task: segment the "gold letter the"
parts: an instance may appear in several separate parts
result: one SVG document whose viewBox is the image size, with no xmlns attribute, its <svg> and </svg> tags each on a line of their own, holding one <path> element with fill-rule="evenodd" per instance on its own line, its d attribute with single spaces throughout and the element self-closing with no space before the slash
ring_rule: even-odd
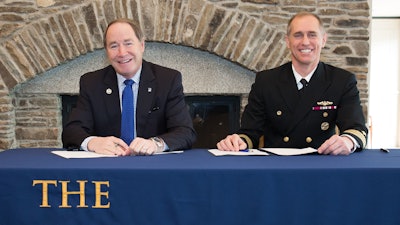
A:
<svg viewBox="0 0 400 225">
<path fill-rule="evenodd" d="M 33 185 L 31 186 L 35 186 L 37 184 L 42 184 L 42 205 L 41 203 L 40 207 L 51 207 L 48 203 L 48 185 L 51 184 L 57 187 L 57 181 L 55 180 L 33 180 Z"/>
</svg>

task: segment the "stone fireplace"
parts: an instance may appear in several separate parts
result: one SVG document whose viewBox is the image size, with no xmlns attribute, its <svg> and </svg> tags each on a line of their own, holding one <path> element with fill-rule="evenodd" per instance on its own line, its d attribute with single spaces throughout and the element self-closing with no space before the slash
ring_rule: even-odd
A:
<svg viewBox="0 0 400 225">
<path fill-rule="evenodd" d="M 323 19 L 328 33 L 328 42 L 322 54 L 322 60 L 330 64 L 344 68 L 356 74 L 365 114 L 367 117 L 368 93 L 368 85 L 370 6 L 369 0 L 346 1 L 326 0 L 322 1 L 312 0 L 178 0 L 90 0 L 86 1 L 66 0 L 34 0 L 20 1 L 8 0 L 0 3 L 0 149 L 23 147 L 61 147 L 62 115 L 61 95 L 74 95 L 78 93 L 78 80 L 83 73 L 100 68 L 107 64 L 102 47 L 102 35 L 108 22 L 119 17 L 129 17 L 139 22 L 144 29 L 147 41 L 145 59 L 180 70 L 183 75 L 184 90 L 186 96 L 239 96 L 242 109 L 247 101 L 247 95 L 253 81 L 255 72 L 280 65 L 289 59 L 284 39 L 287 20 L 296 12 L 305 10 L 316 13 Z"/>
</svg>

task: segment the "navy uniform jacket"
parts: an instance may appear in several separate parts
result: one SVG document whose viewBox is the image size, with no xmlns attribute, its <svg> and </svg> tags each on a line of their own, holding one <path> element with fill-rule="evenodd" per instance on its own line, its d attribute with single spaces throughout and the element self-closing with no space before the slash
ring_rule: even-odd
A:
<svg viewBox="0 0 400 225">
<path fill-rule="evenodd" d="M 248 104 L 243 112 L 240 129 L 238 133 L 247 143 L 249 148 L 258 148 L 260 137 L 264 135 L 264 147 L 302 148 L 307 147 L 317 148 L 326 140 L 336 133 L 335 129 L 336 125 L 340 134 L 346 134 L 352 136 L 360 145 L 360 149 L 365 148 L 367 139 L 367 130 L 360 101 L 356 78 L 352 73 L 320 62 L 310 81 L 308 86 L 300 96 L 290 62 L 276 68 L 257 73 L 256 78 L 249 95 Z"/>
<path fill-rule="evenodd" d="M 147 138 L 158 136 L 164 140 L 171 150 L 182 149 L 190 149 L 196 137 L 191 118 L 184 100 L 182 81 L 182 76 L 178 71 L 160 66 L 149 62 L 143 61 L 138 93 L 136 111 L 136 131 L 138 137 Z M 69 120 L 63 130 L 62 137 L 64 148 L 79 148 L 84 139 L 90 136 L 111 136 L 120 137 L 121 121 L 121 111 L 116 72 L 111 65 L 102 69 L 92 72 L 87 73 L 80 78 L 80 93 L 78 98 L 77 107 L 71 112 Z"/>
</svg>

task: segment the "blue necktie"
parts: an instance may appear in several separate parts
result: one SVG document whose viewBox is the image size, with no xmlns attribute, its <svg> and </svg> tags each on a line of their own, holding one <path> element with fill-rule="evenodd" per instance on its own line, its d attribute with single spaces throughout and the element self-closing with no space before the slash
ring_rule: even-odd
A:
<svg viewBox="0 0 400 225">
<path fill-rule="evenodd" d="M 133 99 L 133 95 L 132 86 L 134 82 L 133 80 L 125 80 L 124 82 L 126 86 L 125 87 L 122 94 L 122 106 L 121 127 L 121 139 L 123 140 L 129 145 L 132 141 L 134 137 L 134 112 Z"/>
</svg>

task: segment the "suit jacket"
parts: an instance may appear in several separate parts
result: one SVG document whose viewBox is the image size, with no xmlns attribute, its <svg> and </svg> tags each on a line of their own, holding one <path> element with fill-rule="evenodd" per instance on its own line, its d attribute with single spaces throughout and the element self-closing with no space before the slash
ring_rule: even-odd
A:
<svg viewBox="0 0 400 225">
<path fill-rule="evenodd" d="M 137 99 L 136 114 L 136 132 L 138 137 L 148 138 L 156 136 L 162 138 L 171 150 L 182 149 L 189 149 L 194 141 L 196 137 L 191 118 L 184 100 L 181 72 L 144 61 L 143 61 Z M 66 148 L 79 148 L 84 139 L 90 136 L 111 136 L 120 137 L 121 121 L 121 114 L 119 94 L 116 72 L 111 65 L 102 69 L 84 74 L 80 79 L 80 93 L 78 99 L 76 108 L 72 110 L 69 120 L 63 130 L 62 136 L 63 146 Z"/>
<path fill-rule="evenodd" d="M 339 68 L 320 62 L 309 83 L 302 94 L 299 93 L 292 69 L 292 64 L 290 62 L 276 68 L 257 73 L 249 95 L 248 103 L 242 115 L 241 128 L 238 132 L 251 148 L 259 146 L 260 137 L 264 135 L 264 147 L 288 147 L 299 148 L 310 147 L 317 148 L 338 131 L 334 127 L 338 127 L 340 134 L 351 135 L 359 144 L 361 149 L 366 146 L 367 130 L 357 87 L 357 82 L 354 74 Z"/>
</svg>

